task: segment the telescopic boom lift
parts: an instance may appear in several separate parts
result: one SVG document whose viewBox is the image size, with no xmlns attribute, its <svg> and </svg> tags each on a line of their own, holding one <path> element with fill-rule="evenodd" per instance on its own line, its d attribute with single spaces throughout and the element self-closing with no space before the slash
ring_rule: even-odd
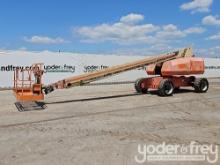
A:
<svg viewBox="0 0 220 165">
<path fill-rule="evenodd" d="M 127 71 L 136 69 L 147 66 L 147 73 L 150 75 L 159 75 L 154 77 L 138 79 L 135 83 L 135 88 L 137 92 L 142 93 L 146 93 L 150 89 L 158 89 L 160 96 L 169 96 L 173 94 L 174 90 L 182 86 L 193 86 L 197 92 L 206 92 L 208 89 L 208 83 L 207 79 L 198 79 L 193 76 L 188 77 L 184 76 L 187 75 L 204 74 L 204 60 L 200 58 L 193 57 L 192 48 L 186 48 L 174 52 L 157 56 L 148 57 L 141 60 L 111 67 L 105 69 L 67 78 L 51 84 L 44 86 L 42 82 L 42 77 L 44 72 L 43 68 L 43 64 L 35 64 L 29 69 L 16 69 L 14 73 L 14 86 L 13 91 L 18 101 L 37 101 L 44 100 L 44 95 L 50 93 L 56 89 L 61 89 L 84 85 L 97 80 L 117 74 Z"/>
</svg>

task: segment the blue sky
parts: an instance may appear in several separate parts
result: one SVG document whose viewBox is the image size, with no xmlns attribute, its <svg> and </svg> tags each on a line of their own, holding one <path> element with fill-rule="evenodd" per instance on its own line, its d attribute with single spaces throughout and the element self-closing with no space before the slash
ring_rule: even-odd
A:
<svg viewBox="0 0 220 165">
<path fill-rule="evenodd" d="M 0 37 L 0 49 L 9 50 L 16 50 L 23 49 L 33 51 L 41 51 L 43 50 L 88 53 L 134 54 L 139 55 L 157 53 L 192 45 L 200 56 L 205 56 L 220 57 L 220 12 L 219 8 L 220 4 L 220 0 L 137 0 L 82 0 L 78 1 L 68 0 L 21 0 L 17 1 L 13 0 L 1 0 L 0 11 Z"/>
</svg>

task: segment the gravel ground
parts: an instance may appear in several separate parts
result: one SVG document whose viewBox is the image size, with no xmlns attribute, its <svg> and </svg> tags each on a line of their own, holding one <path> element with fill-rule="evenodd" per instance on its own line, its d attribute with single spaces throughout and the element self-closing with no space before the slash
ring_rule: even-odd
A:
<svg viewBox="0 0 220 165">
<path fill-rule="evenodd" d="M 135 155 L 138 155 L 138 144 L 145 145 L 166 143 L 167 144 L 173 144 L 188 145 L 192 140 L 199 144 L 211 144 L 220 146 L 220 82 L 211 83 L 208 93 L 202 94 L 194 93 L 192 89 L 188 88 L 181 90 L 172 97 L 160 97 L 154 92 L 144 95 L 139 95 L 135 93 L 132 84 L 77 87 L 67 90 L 59 90 L 47 96 L 45 101 L 47 108 L 44 110 L 36 111 L 18 112 L 14 105 L 15 99 L 10 91 L 0 91 L 0 165 L 46 165 L 50 164 L 57 165 L 63 164 L 68 165 L 128 165 L 137 164 L 135 160 Z M 196 162 L 153 162 L 147 161 L 143 164 L 181 164 L 185 165 L 190 164 L 208 164 L 208 161 Z M 216 164 L 220 164 L 219 160 Z"/>
</svg>

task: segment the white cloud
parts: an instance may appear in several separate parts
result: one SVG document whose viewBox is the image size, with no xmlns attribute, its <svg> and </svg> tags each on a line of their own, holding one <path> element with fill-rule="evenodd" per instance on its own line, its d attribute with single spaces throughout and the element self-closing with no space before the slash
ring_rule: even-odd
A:
<svg viewBox="0 0 220 165">
<path fill-rule="evenodd" d="M 190 10 L 193 12 L 191 13 L 200 12 L 208 12 L 211 10 L 209 9 L 213 2 L 213 0 L 192 0 L 191 2 L 185 3 L 180 6 L 181 9 L 184 10 Z"/>
<path fill-rule="evenodd" d="M 151 46 L 140 47 L 142 48 L 132 47 L 125 47 L 113 50 L 111 53 L 113 54 L 130 56 L 137 55 L 142 55 L 146 56 L 150 55 L 148 56 L 159 54 L 157 55 L 164 53 L 170 52 L 175 50 L 179 50 L 177 49 L 172 47 L 172 46 L 165 44 L 155 44 Z"/>
<path fill-rule="evenodd" d="M 202 21 L 203 24 L 206 25 L 219 26 L 220 26 L 220 19 L 217 19 L 217 17 L 210 15 L 205 17 L 204 17 Z"/>
<path fill-rule="evenodd" d="M 27 48 L 23 46 L 18 49 L 21 50 L 26 51 L 27 49 Z"/>
<path fill-rule="evenodd" d="M 172 24 L 170 24 L 168 25 L 163 26 L 162 30 L 156 33 L 156 38 L 160 40 L 176 39 L 185 37 L 186 35 L 185 33 L 177 28 L 178 27 Z"/>
<path fill-rule="evenodd" d="M 208 36 L 208 40 L 220 40 L 220 33 L 218 33 L 209 37 Z"/>
<path fill-rule="evenodd" d="M 125 23 L 131 24 L 129 23 L 133 24 L 137 23 L 143 20 L 144 20 L 144 16 L 143 15 L 131 13 L 132 14 L 129 14 L 125 16 L 121 17 L 120 22 Z"/>
<path fill-rule="evenodd" d="M 207 30 L 201 27 L 193 27 L 189 28 L 183 31 L 187 34 L 198 33 L 198 34 L 202 33 L 206 31 Z"/>
<path fill-rule="evenodd" d="M 220 46 L 212 46 L 214 47 L 203 48 L 199 48 L 195 49 L 196 54 L 200 55 L 198 56 L 211 57 L 218 57 L 219 59 L 220 55 L 219 57 L 220 51 Z"/>
<path fill-rule="evenodd" d="M 24 37 L 24 40 L 27 42 L 35 44 L 61 44 L 66 42 L 65 40 L 59 37 L 57 38 L 52 38 L 45 36 L 33 36 L 29 38 L 28 37 Z"/>
<path fill-rule="evenodd" d="M 85 26 L 74 29 L 74 33 L 77 33 L 81 37 L 81 41 L 89 43 L 109 42 L 120 44 L 127 44 L 127 45 L 144 43 L 145 44 L 156 44 L 169 42 L 178 39 L 185 37 L 189 34 L 198 33 L 202 33 L 206 30 L 200 27 L 192 27 L 188 29 L 181 30 L 175 25 L 171 24 L 162 26 L 158 26 L 150 23 L 144 24 L 139 24 L 139 20 L 140 21 L 144 20 L 144 16 L 139 14 L 129 14 L 129 15 L 121 17 L 120 21 L 112 24 L 105 23 L 95 26 Z"/>
<path fill-rule="evenodd" d="M 159 30 L 159 27 L 152 24 L 136 24 L 141 20 L 143 20 L 144 16 L 137 14 L 129 14 L 129 15 L 121 17 L 120 21 L 113 24 L 107 24 L 105 23 L 100 25 L 94 26 L 86 26 L 75 29 L 74 28 L 74 32 L 78 33 L 82 38 L 83 36 L 83 42 L 87 42 L 91 43 L 98 42 L 110 41 L 112 42 L 124 44 L 135 43 L 141 43 L 146 42 L 151 39 L 151 36 L 147 36 L 147 34 L 153 33 Z"/>
</svg>

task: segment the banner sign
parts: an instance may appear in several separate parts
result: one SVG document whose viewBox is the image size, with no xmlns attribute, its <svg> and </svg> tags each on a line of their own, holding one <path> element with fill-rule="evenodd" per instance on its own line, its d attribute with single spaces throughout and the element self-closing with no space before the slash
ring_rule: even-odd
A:
<svg viewBox="0 0 220 165">
<path fill-rule="evenodd" d="M 13 73 L 16 68 L 27 69 L 31 67 L 35 63 L 43 63 L 45 72 L 44 77 L 44 83 L 47 84 L 52 83 L 65 78 L 102 69 L 112 66 L 145 58 L 144 56 L 128 56 L 106 55 L 83 54 L 65 53 L 58 53 L 45 51 L 43 52 L 14 51 L 7 51 L 5 52 L 0 52 L 0 87 L 11 87 L 13 84 Z M 138 69 L 119 74 L 99 81 L 104 82 L 134 81 L 136 79 L 142 77 L 146 77 L 147 75 L 144 68 Z M 205 61 L 206 68 L 205 75 L 201 75 L 204 77 L 220 77 L 220 59 L 206 58 Z"/>
</svg>

